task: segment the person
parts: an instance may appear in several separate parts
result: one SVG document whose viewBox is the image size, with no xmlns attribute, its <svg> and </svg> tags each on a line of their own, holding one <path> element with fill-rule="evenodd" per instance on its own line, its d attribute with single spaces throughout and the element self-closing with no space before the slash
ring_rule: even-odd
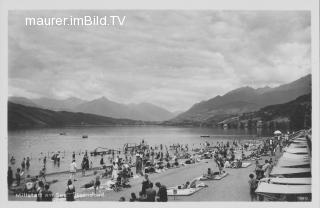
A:
<svg viewBox="0 0 320 208">
<path fill-rule="evenodd" d="M 145 202 L 146 201 L 146 197 L 145 196 L 142 192 L 141 190 L 139 193 L 139 198 L 136 200 L 140 202 Z"/>
<path fill-rule="evenodd" d="M 125 197 L 121 196 L 123 197 L 120 197 L 119 202 L 124 202 L 125 201 Z"/>
<path fill-rule="evenodd" d="M 255 170 L 256 175 L 256 179 L 258 180 L 262 179 L 264 175 L 264 171 L 262 169 L 262 165 L 258 164 Z"/>
<path fill-rule="evenodd" d="M 25 178 L 25 183 L 24 192 L 27 193 L 33 193 L 35 189 L 35 183 L 33 179 L 32 179 L 30 175 L 27 175 L 26 180 Z"/>
<path fill-rule="evenodd" d="M 56 157 L 57 165 L 59 168 L 60 166 L 60 152 L 59 150 Z"/>
<path fill-rule="evenodd" d="M 138 174 L 143 175 L 142 168 L 142 157 L 141 159 L 140 155 L 137 154 L 136 157 L 136 174 Z"/>
<path fill-rule="evenodd" d="M 39 178 L 41 178 L 45 181 L 46 181 L 45 172 L 45 171 L 46 170 L 44 166 L 40 171 L 39 174 Z"/>
<path fill-rule="evenodd" d="M 86 161 L 84 156 L 81 164 L 82 176 L 85 176 L 86 165 Z"/>
<path fill-rule="evenodd" d="M 72 155 L 72 160 L 75 160 L 75 152 L 73 152 Z"/>
<path fill-rule="evenodd" d="M 21 177 L 20 174 L 20 168 L 17 168 L 17 171 L 15 175 L 16 179 L 16 183 L 18 187 L 20 184 Z"/>
<path fill-rule="evenodd" d="M 21 164 L 21 170 L 24 171 L 25 169 L 26 163 L 26 159 L 24 157 L 23 160 Z"/>
<path fill-rule="evenodd" d="M 147 189 L 146 190 L 146 197 L 148 202 L 155 202 L 156 196 L 156 190 L 153 189 L 153 183 L 149 183 L 149 185 Z"/>
<path fill-rule="evenodd" d="M 181 188 L 183 189 L 187 189 L 189 187 L 190 183 L 188 180 L 185 184 L 183 184 Z"/>
<path fill-rule="evenodd" d="M 10 162 L 13 166 L 15 163 L 15 159 L 13 155 L 10 160 Z"/>
<path fill-rule="evenodd" d="M 114 180 L 118 178 L 118 170 L 119 168 L 117 163 L 113 162 L 112 171 L 112 180 Z"/>
<path fill-rule="evenodd" d="M 166 202 L 168 201 L 167 190 L 166 186 L 162 185 L 160 184 L 162 183 L 157 182 L 156 185 L 156 187 L 158 187 L 157 197 L 158 195 L 157 201 L 160 202 Z"/>
<path fill-rule="evenodd" d="M 196 188 L 196 185 L 197 179 L 195 179 L 192 181 L 191 182 L 189 186 L 191 188 Z"/>
<path fill-rule="evenodd" d="M 256 200 L 256 196 L 255 191 L 256 190 L 258 185 L 258 181 L 254 178 L 254 174 L 250 173 L 252 174 L 249 174 L 249 179 L 248 184 L 249 182 L 250 193 L 251 201 L 252 201 Z"/>
<path fill-rule="evenodd" d="M 47 159 L 46 155 L 43 159 L 43 164 L 45 168 L 46 166 Z"/>
<path fill-rule="evenodd" d="M 7 179 L 8 187 L 10 188 L 13 182 L 13 172 L 10 166 L 9 165 L 7 175 Z"/>
<path fill-rule="evenodd" d="M 76 181 L 75 177 L 76 175 L 77 168 L 75 160 L 72 160 L 72 163 L 70 165 L 70 175 L 71 173 L 70 178 L 74 180 L 72 181 Z"/>
<path fill-rule="evenodd" d="M 48 189 L 50 188 L 49 184 L 45 184 L 44 189 L 44 191 L 42 193 L 42 201 L 52 201 L 53 197 L 53 193 Z"/>
<path fill-rule="evenodd" d="M 72 183 L 72 181 L 70 178 L 67 183 L 67 188 L 65 192 L 66 196 L 66 201 L 74 201 L 75 199 L 74 200 L 75 192 L 75 187 Z"/>
<path fill-rule="evenodd" d="M 137 201 L 137 197 L 136 197 L 135 193 L 132 192 L 131 195 L 131 197 L 129 201 L 132 202 L 133 202 Z"/>
<path fill-rule="evenodd" d="M 44 185 L 43 181 L 39 180 L 41 181 L 38 181 L 38 186 L 36 192 L 36 196 L 37 196 L 36 200 L 38 201 L 42 201 L 42 193 L 44 190 Z"/>
<path fill-rule="evenodd" d="M 100 184 L 101 184 L 100 180 L 100 176 L 96 176 L 96 178 L 94 184 L 94 190 L 96 194 L 96 190 L 100 188 Z"/>
<path fill-rule="evenodd" d="M 101 155 L 100 164 L 103 168 L 104 163 L 105 165 L 103 155 Z"/>
<path fill-rule="evenodd" d="M 145 177 L 142 183 L 142 190 L 141 190 L 143 195 L 147 194 L 146 193 L 146 190 L 149 186 L 150 182 L 151 183 L 149 179 L 148 174 L 145 174 Z"/>
<path fill-rule="evenodd" d="M 265 164 L 263 165 L 262 170 L 264 171 L 264 175 L 267 179 L 268 178 L 271 171 L 271 165 L 270 165 L 268 160 L 265 160 Z"/>
<path fill-rule="evenodd" d="M 27 157 L 26 164 L 26 170 L 29 170 L 30 166 L 30 159 L 31 158 Z"/>
<path fill-rule="evenodd" d="M 84 188 L 89 188 L 94 187 L 95 183 L 95 180 L 92 179 L 91 181 L 79 187 Z"/>
</svg>

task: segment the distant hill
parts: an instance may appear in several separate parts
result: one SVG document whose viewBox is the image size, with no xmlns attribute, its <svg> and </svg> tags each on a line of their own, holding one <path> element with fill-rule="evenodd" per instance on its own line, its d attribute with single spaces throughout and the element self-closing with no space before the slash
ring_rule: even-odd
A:
<svg viewBox="0 0 320 208">
<path fill-rule="evenodd" d="M 91 101 L 87 101 L 72 97 L 67 99 L 62 100 L 49 98 L 29 99 L 21 97 L 10 97 L 9 100 L 10 102 L 27 106 L 36 107 L 57 111 L 81 112 L 116 118 L 122 118 L 135 120 L 154 121 L 161 121 L 168 120 L 172 118 L 177 115 L 165 109 L 155 105 L 149 103 L 131 104 L 128 105 L 112 101 L 104 97 L 99 98 Z"/>
<path fill-rule="evenodd" d="M 40 107 L 31 100 L 23 97 L 9 97 L 8 101 L 12 102 L 13 103 L 20 104 L 25 106 L 36 107 Z"/>
<path fill-rule="evenodd" d="M 22 105 L 13 103 L 9 101 L 8 104 L 8 129 L 34 128 L 37 127 L 55 127 L 74 126 L 97 125 L 141 125 L 145 122 L 126 119 L 118 119 L 89 114 L 81 113 L 77 113 L 62 111 L 55 111 Z"/>
<path fill-rule="evenodd" d="M 33 102 L 39 106 L 46 109 L 55 110 L 61 110 L 74 111 L 75 107 L 85 102 L 87 102 L 78 98 L 72 97 L 69 98 L 61 100 L 49 98 L 46 98 L 32 99 Z"/>
<path fill-rule="evenodd" d="M 128 105 L 115 102 L 103 97 L 87 102 L 81 104 L 75 108 L 75 111 L 88 113 L 106 116 L 117 118 L 125 118 L 137 120 L 152 121 L 162 121 L 170 119 L 175 115 L 165 109 L 159 107 L 152 104 L 147 103 L 135 104 L 130 104 Z"/>
<path fill-rule="evenodd" d="M 176 124 L 188 122 L 204 122 L 209 119 L 214 119 L 212 118 L 216 116 L 229 115 L 234 115 L 255 111 L 266 106 L 271 105 L 285 103 L 295 99 L 300 96 L 311 92 L 311 76 L 310 74 L 293 82 L 276 87 L 273 88 L 267 87 L 255 89 L 251 87 L 245 87 L 239 88 L 229 92 L 222 96 L 219 95 L 211 99 L 194 104 L 190 109 L 169 121 L 169 123 L 174 123 Z"/>
</svg>

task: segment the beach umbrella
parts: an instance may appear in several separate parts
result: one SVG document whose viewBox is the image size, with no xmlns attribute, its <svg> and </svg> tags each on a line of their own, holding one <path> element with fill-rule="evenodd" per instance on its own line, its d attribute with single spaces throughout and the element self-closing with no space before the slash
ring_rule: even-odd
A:
<svg viewBox="0 0 320 208">
<path fill-rule="evenodd" d="M 274 132 L 275 135 L 282 134 L 281 131 L 277 130 Z"/>
</svg>

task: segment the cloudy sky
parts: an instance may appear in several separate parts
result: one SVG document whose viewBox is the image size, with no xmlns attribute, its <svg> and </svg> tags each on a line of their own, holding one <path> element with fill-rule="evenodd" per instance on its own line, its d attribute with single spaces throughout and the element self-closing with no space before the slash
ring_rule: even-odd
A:
<svg viewBox="0 0 320 208">
<path fill-rule="evenodd" d="M 292 81 L 311 72 L 310 55 L 311 48 L 310 13 L 303 11 L 251 12 L 221 11 L 73 11 L 28 12 L 17 11 L 9 13 L 9 95 L 32 98 L 43 97 L 63 98 L 74 97 L 89 100 L 104 96 L 113 101 L 124 103 L 149 102 L 173 110 L 185 110 L 195 103 L 227 92 L 233 89 L 244 86 L 260 87 L 267 86 L 275 86 Z M 125 25 L 121 27 L 84 26 L 80 27 L 65 26 L 47 27 L 25 27 L 25 17 L 66 17 L 84 15 L 126 15 Z"/>
</svg>

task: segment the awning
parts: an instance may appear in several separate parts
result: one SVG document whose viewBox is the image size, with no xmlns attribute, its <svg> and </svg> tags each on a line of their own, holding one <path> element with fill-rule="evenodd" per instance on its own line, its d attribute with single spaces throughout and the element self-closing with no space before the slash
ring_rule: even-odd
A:
<svg viewBox="0 0 320 208">
<path fill-rule="evenodd" d="M 264 178 L 259 181 L 261 181 L 269 183 L 287 185 L 311 185 L 312 180 L 311 179 L 310 177 L 306 178 Z"/>
<path fill-rule="evenodd" d="M 308 149 L 306 148 L 300 148 L 290 147 L 286 149 L 286 152 L 294 154 L 308 154 Z"/>
<path fill-rule="evenodd" d="M 301 160 L 299 161 L 304 160 L 309 160 L 309 156 L 307 155 L 302 155 L 294 154 L 286 152 L 284 154 L 283 152 L 282 158 L 286 159 L 297 160 Z"/>
<path fill-rule="evenodd" d="M 299 144 L 294 143 L 290 144 L 291 145 L 287 148 L 307 148 L 308 147 L 307 144 Z"/>
<path fill-rule="evenodd" d="M 260 183 L 258 186 L 257 190 L 256 188 L 256 193 L 283 194 L 310 194 L 311 192 L 311 185 L 284 185 L 276 184 Z"/>
<path fill-rule="evenodd" d="M 309 168 L 292 168 L 278 167 L 274 167 L 271 172 L 270 174 L 273 175 L 284 175 L 295 174 L 306 173 L 310 173 L 311 171 L 311 169 Z"/>
<path fill-rule="evenodd" d="M 289 160 L 284 158 L 280 158 L 277 164 L 277 167 L 284 167 L 297 166 L 310 165 L 310 161 L 308 160 Z"/>
</svg>

